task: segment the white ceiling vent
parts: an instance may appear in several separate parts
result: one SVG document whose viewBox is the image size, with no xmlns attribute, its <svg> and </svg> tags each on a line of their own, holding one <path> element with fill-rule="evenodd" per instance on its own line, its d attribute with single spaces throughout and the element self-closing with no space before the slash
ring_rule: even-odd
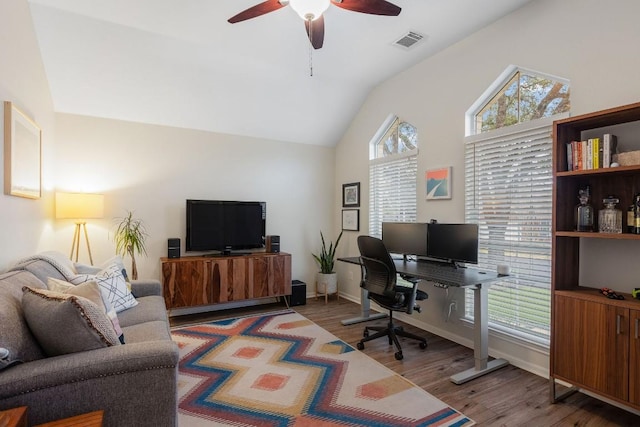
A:
<svg viewBox="0 0 640 427">
<path fill-rule="evenodd" d="M 394 45 L 404 49 L 409 49 L 413 47 L 425 37 L 425 36 L 414 31 L 409 31 L 409 32 L 397 40 L 393 43 Z"/>
</svg>

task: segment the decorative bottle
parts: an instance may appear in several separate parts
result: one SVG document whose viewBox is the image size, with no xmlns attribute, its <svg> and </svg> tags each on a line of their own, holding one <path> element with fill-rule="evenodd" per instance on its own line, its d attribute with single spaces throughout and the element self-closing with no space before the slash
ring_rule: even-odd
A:
<svg viewBox="0 0 640 427">
<path fill-rule="evenodd" d="M 578 197 L 580 202 L 576 207 L 575 211 L 576 213 L 575 218 L 576 230 L 580 232 L 590 232 L 594 230 L 594 208 L 589 204 L 590 194 L 589 186 L 583 189 L 580 189 Z M 638 219 L 638 224 L 640 224 L 640 216 Z"/>
<path fill-rule="evenodd" d="M 609 196 L 603 200 L 605 208 L 599 211 L 599 219 L 598 224 L 600 233 L 622 233 L 622 211 L 616 208 L 616 204 L 619 203 L 619 199 L 614 196 Z"/>
<path fill-rule="evenodd" d="M 634 200 L 634 208 L 635 206 L 634 215 L 634 234 L 640 234 L 640 193 L 639 193 L 635 195 Z"/>
<path fill-rule="evenodd" d="M 631 204 L 628 209 L 627 214 L 627 225 L 626 232 L 629 233 L 634 233 L 635 227 L 634 223 L 635 221 L 635 204 Z"/>
</svg>

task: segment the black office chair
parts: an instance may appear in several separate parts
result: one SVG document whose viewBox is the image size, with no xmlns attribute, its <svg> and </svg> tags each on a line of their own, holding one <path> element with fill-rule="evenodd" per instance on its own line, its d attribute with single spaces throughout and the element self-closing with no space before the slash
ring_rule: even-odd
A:
<svg viewBox="0 0 640 427">
<path fill-rule="evenodd" d="M 397 360 L 403 359 L 402 349 L 397 336 L 401 336 L 421 341 L 419 347 L 424 350 L 427 346 L 426 338 L 404 331 L 402 326 L 393 325 L 393 311 L 401 311 L 410 314 L 415 310 L 420 312 L 420 307 L 415 304 L 416 301 L 428 298 L 426 293 L 417 289 L 418 280 L 402 277 L 412 283 L 412 287 L 397 285 L 397 274 L 395 265 L 382 240 L 368 236 L 359 236 L 357 240 L 361 256 L 362 274 L 361 286 L 368 291 L 368 298 L 374 301 L 380 306 L 389 310 L 389 321 L 386 327 L 366 326 L 364 333 L 364 338 L 357 343 L 357 348 L 363 351 L 365 342 L 384 336 L 388 337 L 390 346 L 394 342 L 398 351 L 394 354 Z M 374 335 L 369 335 L 370 331 L 376 331 Z"/>
</svg>

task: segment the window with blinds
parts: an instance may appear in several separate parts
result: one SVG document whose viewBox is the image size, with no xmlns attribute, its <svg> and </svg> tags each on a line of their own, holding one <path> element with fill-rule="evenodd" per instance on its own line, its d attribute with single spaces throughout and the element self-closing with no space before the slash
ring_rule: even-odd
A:
<svg viewBox="0 0 640 427">
<path fill-rule="evenodd" d="M 369 234 L 380 238 L 382 233 L 382 222 L 415 222 L 417 209 L 417 129 L 407 122 L 403 122 L 394 116 L 390 116 L 380 129 L 371 143 L 369 175 L 370 179 Z"/>
<path fill-rule="evenodd" d="M 479 267 L 494 270 L 500 264 L 510 265 L 511 275 L 491 285 L 489 292 L 489 321 L 492 328 L 542 344 L 548 344 L 550 328 L 551 234 L 552 206 L 552 117 L 515 125 L 467 137 L 465 152 L 465 221 L 479 224 Z M 473 297 L 471 291 L 467 291 L 465 306 L 465 318 L 473 320 Z"/>
</svg>

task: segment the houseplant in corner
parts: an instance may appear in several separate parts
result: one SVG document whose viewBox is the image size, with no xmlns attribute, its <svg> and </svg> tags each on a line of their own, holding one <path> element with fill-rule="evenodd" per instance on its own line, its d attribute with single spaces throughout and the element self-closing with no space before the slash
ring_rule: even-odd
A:
<svg viewBox="0 0 640 427">
<path fill-rule="evenodd" d="M 321 231 L 322 248 L 320 254 L 312 254 L 313 256 L 320 266 L 320 271 L 317 275 L 316 286 L 316 293 L 326 294 L 324 295 L 335 293 L 337 292 L 337 274 L 333 271 L 335 262 L 335 255 L 337 247 L 342 236 L 342 231 L 341 231 L 335 243 L 330 242 L 328 249 L 323 235 Z"/>
<path fill-rule="evenodd" d="M 133 217 L 133 212 L 128 211 L 126 216 L 119 219 L 115 233 L 114 238 L 116 245 L 116 253 L 123 256 L 130 255 L 132 263 L 131 279 L 136 280 L 138 277 L 137 267 L 135 257 L 136 253 L 146 255 L 146 251 L 145 240 L 148 235 L 141 220 Z"/>
</svg>

